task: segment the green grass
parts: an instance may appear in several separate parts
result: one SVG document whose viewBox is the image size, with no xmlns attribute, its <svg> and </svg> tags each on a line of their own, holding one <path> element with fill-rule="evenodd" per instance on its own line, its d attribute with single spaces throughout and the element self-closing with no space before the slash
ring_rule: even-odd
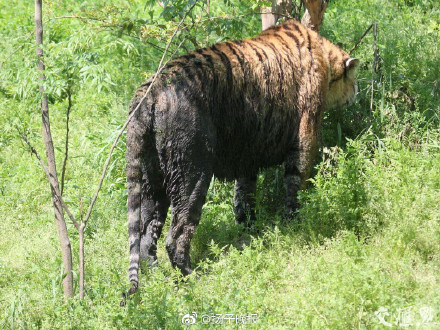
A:
<svg viewBox="0 0 440 330">
<path fill-rule="evenodd" d="M 323 151 L 308 190 L 301 194 L 302 207 L 294 223 L 282 222 L 283 189 L 281 168 L 261 172 L 258 183 L 257 204 L 258 221 L 253 231 L 247 232 L 234 224 L 232 184 L 213 180 L 198 229 L 192 243 L 192 259 L 196 270 L 186 281 L 170 266 L 162 237 L 159 243 L 159 267 L 142 272 L 140 290 L 123 308 L 119 306 L 121 293 L 127 290 L 128 251 L 125 178 L 124 137 L 118 146 L 95 209 L 86 230 L 86 298 L 79 301 L 78 275 L 75 271 L 75 297 L 65 304 L 62 292 L 62 264 L 48 185 L 39 164 L 19 139 L 15 126 L 25 131 L 39 152 L 44 156 L 35 79 L 33 40 L 23 42 L 23 36 L 33 30 L 32 5 L 12 0 L 14 6 L 1 8 L 0 16 L 9 18 L 0 22 L 2 60 L 22 43 L 24 47 L 4 63 L 0 71 L 0 313 L 0 329 L 24 328 L 63 329 L 155 328 L 180 329 L 184 314 L 196 312 L 198 316 L 197 328 L 203 328 L 201 316 L 207 314 L 258 315 L 256 324 L 222 326 L 226 328 L 275 329 L 384 329 L 375 313 L 382 307 L 388 310 L 387 322 L 403 324 L 403 309 L 412 313 L 414 323 L 422 321 L 421 308 L 433 308 L 432 320 L 419 329 L 437 329 L 440 322 L 440 134 L 439 44 L 440 8 L 437 2 L 424 0 L 360 1 L 331 1 L 322 33 L 348 50 L 372 21 L 378 21 L 380 58 L 373 111 L 369 109 L 372 49 L 371 36 L 367 37 L 354 54 L 362 60 L 359 101 L 347 109 L 326 114 L 323 135 Z M 130 96 L 145 72 L 152 72 L 160 54 L 140 42 L 73 20 L 48 23 L 48 75 L 56 88 L 51 92 L 51 119 L 59 171 L 62 165 L 66 108 L 65 89 L 68 77 L 74 81 L 69 164 L 66 173 L 66 201 L 77 216 L 81 199 L 87 206 L 99 179 L 101 169 L 113 139 L 126 117 Z M 223 37 L 239 38 L 255 34 L 259 27 L 258 18 L 249 18 L 249 25 L 237 27 L 238 23 L 201 28 L 195 32 L 200 43 L 209 31 L 212 43 Z M 143 16 L 144 5 L 115 0 L 114 19 Z M 47 17 L 75 13 L 91 14 L 82 6 L 67 1 L 65 6 L 47 6 Z M 213 12 L 231 15 L 250 8 L 245 1 L 228 8 L 223 1 L 212 1 Z M 76 271 L 78 263 L 78 234 L 68 222 Z M 101 10 L 112 11 L 97 0 L 90 2 Z"/>
<path fill-rule="evenodd" d="M 381 328 L 374 313 L 383 306 L 396 315 L 401 308 L 410 307 L 416 318 L 421 307 L 431 307 L 440 311 L 440 214 L 438 207 L 440 200 L 440 140 L 437 135 L 425 139 L 413 150 L 394 140 L 373 140 L 369 134 L 349 144 L 346 152 L 340 150 L 333 159 L 334 167 L 329 169 L 329 158 L 322 163 L 314 180 L 314 186 L 301 196 L 304 204 L 299 215 L 300 224 L 283 225 L 278 217 L 260 216 L 258 233 L 245 234 L 234 225 L 230 186 L 215 182 L 193 243 L 192 255 L 198 269 L 185 283 L 180 281 L 180 275 L 171 268 L 161 239 L 159 255 L 160 266 L 153 271 L 146 270 L 141 276 L 141 291 L 123 308 L 119 307 L 120 294 L 127 288 L 126 269 L 127 265 L 126 226 L 124 199 L 104 192 L 87 233 L 86 249 L 87 273 L 86 299 L 81 302 L 76 298 L 63 305 L 61 281 L 61 265 L 50 206 L 45 195 L 47 188 L 40 174 L 36 182 L 26 182 L 31 186 L 38 186 L 30 195 L 19 197 L 19 192 L 5 199 L 16 203 L 2 203 L 2 211 L 8 221 L 2 221 L 0 229 L 2 233 L 0 265 L 2 323 L 3 327 L 82 328 L 179 328 L 184 314 L 195 312 L 200 316 L 204 314 L 258 314 L 258 324 L 246 326 L 257 329 L 262 327 L 289 328 Z M 77 237 L 71 229 L 75 253 Z M 30 171 L 38 165 L 28 160 Z M 30 209 L 29 203 L 45 206 Z M 222 202 L 218 202 L 219 191 L 223 191 Z M 31 156 L 23 152 L 22 162 Z"/>
</svg>

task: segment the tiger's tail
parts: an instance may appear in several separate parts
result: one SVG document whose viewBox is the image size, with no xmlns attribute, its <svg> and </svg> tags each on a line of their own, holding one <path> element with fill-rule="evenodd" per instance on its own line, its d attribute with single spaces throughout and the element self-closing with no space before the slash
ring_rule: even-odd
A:
<svg viewBox="0 0 440 330">
<path fill-rule="evenodd" d="M 147 100 L 144 100 L 129 124 L 127 128 L 126 145 L 126 170 L 128 194 L 128 223 L 129 245 L 130 255 L 129 272 L 129 280 L 132 285 L 127 294 L 131 295 L 138 290 L 139 281 L 140 248 L 141 232 L 141 205 L 142 183 L 142 160 L 145 141 L 145 136 L 150 126 L 145 122 L 148 115 L 146 112 L 151 108 L 147 105 Z M 130 113 L 138 107 L 139 102 L 135 99 L 131 104 Z"/>
</svg>

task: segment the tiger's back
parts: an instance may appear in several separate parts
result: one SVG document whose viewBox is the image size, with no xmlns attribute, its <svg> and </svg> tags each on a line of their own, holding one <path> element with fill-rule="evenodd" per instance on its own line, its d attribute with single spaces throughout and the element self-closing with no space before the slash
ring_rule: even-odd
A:
<svg viewBox="0 0 440 330">
<path fill-rule="evenodd" d="M 302 109 L 307 108 L 322 111 L 325 105 L 330 80 L 343 72 L 343 64 L 350 56 L 317 34 L 294 21 L 289 21 L 283 24 L 270 28 L 255 38 L 247 40 L 226 42 L 200 49 L 171 61 L 162 72 L 150 98 L 157 103 L 166 102 L 154 109 L 166 112 L 164 120 L 171 121 L 161 129 L 166 136 L 167 127 L 175 129 L 181 124 L 189 121 L 188 116 L 200 116 L 205 111 L 210 113 L 203 124 L 213 128 L 211 149 L 218 165 L 214 172 L 218 177 L 232 179 L 240 175 L 240 171 L 253 171 L 283 162 L 289 145 L 298 134 L 299 124 Z M 145 89 L 141 88 L 136 95 L 142 95 Z M 191 113 L 191 109 L 198 109 L 197 113 Z M 177 111 L 186 113 L 170 115 Z M 182 100 L 186 101 L 186 106 L 182 106 Z M 156 126 L 162 126 L 159 121 Z"/>
</svg>

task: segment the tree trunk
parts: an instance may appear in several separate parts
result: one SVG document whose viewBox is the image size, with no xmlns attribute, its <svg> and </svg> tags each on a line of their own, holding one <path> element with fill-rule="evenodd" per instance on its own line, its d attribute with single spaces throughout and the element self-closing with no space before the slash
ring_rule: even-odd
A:
<svg viewBox="0 0 440 330">
<path fill-rule="evenodd" d="M 323 22 L 324 14 L 328 4 L 328 0 L 301 0 L 304 4 L 306 9 L 301 21 L 302 24 L 309 28 L 319 32 Z M 285 17 L 287 18 L 291 16 L 293 5 L 292 0 L 272 0 L 272 8 L 261 8 L 262 14 L 261 16 L 262 20 L 262 31 L 276 24 L 279 19 Z M 296 11 L 299 13 L 300 9 L 300 5 L 296 5 L 296 1 L 295 4 Z"/>
<path fill-rule="evenodd" d="M 319 33 L 320 29 L 322 25 L 324 14 L 328 4 L 328 0 L 304 0 L 306 10 L 301 21 L 303 25 Z"/>
<path fill-rule="evenodd" d="M 41 107 L 43 136 L 46 152 L 48 168 L 50 175 L 52 196 L 54 212 L 60 243 L 64 269 L 64 276 L 63 285 L 65 297 L 73 297 L 73 292 L 72 259 L 71 246 L 61 204 L 52 187 L 53 186 L 59 189 L 53 143 L 51 134 L 50 125 L 48 102 L 47 96 L 44 91 L 43 83 L 45 80 L 44 72 L 45 68 L 43 60 L 43 49 L 40 47 L 43 43 L 42 7 L 42 0 L 35 0 L 35 16 L 37 56 L 39 60 L 38 65 L 38 69 L 41 73 L 40 77 L 41 83 L 39 88 L 42 98 Z"/>
<path fill-rule="evenodd" d="M 262 8 L 262 16 L 261 14 L 262 22 L 262 30 L 265 30 L 270 27 L 276 24 L 278 20 L 283 17 L 289 17 L 292 9 L 292 0 L 272 0 L 272 8 Z"/>
</svg>

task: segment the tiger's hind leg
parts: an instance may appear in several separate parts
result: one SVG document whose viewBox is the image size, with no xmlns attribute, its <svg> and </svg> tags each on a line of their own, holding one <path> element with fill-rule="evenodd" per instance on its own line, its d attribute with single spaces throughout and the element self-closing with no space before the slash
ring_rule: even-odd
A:
<svg viewBox="0 0 440 330">
<path fill-rule="evenodd" d="M 324 112 L 322 111 L 315 115 L 305 114 L 301 120 L 299 134 L 295 142 L 294 142 L 285 162 L 285 174 L 286 196 L 285 204 L 286 206 L 286 215 L 288 219 L 294 218 L 296 211 L 301 207 L 298 198 L 298 192 L 306 188 L 308 179 L 309 179 L 318 150 L 320 131 L 322 116 L 318 114 Z"/>
<path fill-rule="evenodd" d="M 141 228 L 140 251 L 140 261 L 147 261 L 150 266 L 154 265 L 157 259 L 156 252 L 157 254 L 157 242 L 161 234 L 167 215 L 168 210 L 170 203 L 167 197 L 164 189 L 157 188 L 153 190 L 148 181 L 145 181 L 143 187 L 141 205 Z"/>
<path fill-rule="evenodd" d="M 255 176 L 247 177 L 240 178 L 236 180 L 234 190 L 235 194 L 234 199 L 234 204 L 236 216 L 236 224 L 244 224 L 249 227 L 256 219 L 255 212 L 256 183 L 257 179 L 256 174 Z"/>
<path fill-rule="evenodd" d="M 172 266 L 180 269 L 183 275 L 189 275 L 192 271 L 190 257 L 190 243 L 200 219 L 203 206 L 212 176 L 212 171 L 203 170 L 197 173 L 190 173 L 186 172 L 184 179 L 174 189 L 175 193 L 171 195 L 172 205 L 172 220 L 166 243 L 166 247 Z"/>
</svg>

